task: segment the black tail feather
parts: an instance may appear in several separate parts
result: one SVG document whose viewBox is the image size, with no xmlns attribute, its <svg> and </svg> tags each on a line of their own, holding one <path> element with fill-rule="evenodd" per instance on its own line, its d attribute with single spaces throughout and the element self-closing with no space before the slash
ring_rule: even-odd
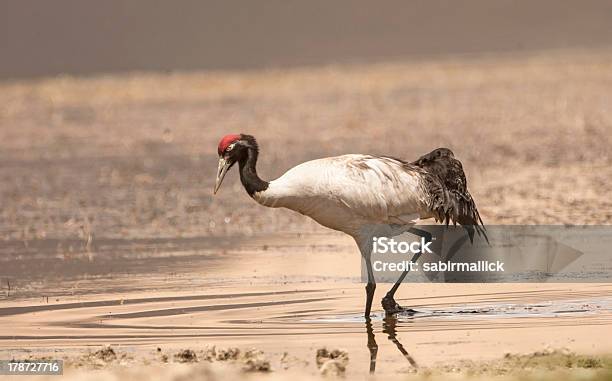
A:
<svg viewBox="0 0 612 381">
<path fill-rule="evenodd" d="M 455 158 L 453 152 L 446 148 L 438 148 L 410 164 L 422 169 L 427 190 L 431 196 L 430 207 L 437 220 L 448 225 L 452 222 L 455 226 L 458 222 L 465 228 L 472 243 L 475 233 L 489 241 L 484 224 L 474 201 L 467 188 L 467 181 L 460 161 Z"/>
</svg>

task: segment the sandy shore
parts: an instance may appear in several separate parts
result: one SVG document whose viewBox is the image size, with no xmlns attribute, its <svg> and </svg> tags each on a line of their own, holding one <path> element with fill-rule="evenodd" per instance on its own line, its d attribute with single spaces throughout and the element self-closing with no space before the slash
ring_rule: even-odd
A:
<svg viewBox="0 0 612 381">
<path fill-rule="evenodd" d="M 386 321 L 380 311 L 369 328 L 361 316 L 364 295 L 363 286 L 359 281 L 359 260 L 350 240 L 336 234 L 326 235 L 267 237 L 265 251 L 258 240 L 230 249 L 210 260 L 189 260 L 187 255 L 173 254 L 165 265 L 152 272 L 146 267 L 134 275 L 116 276 L 111 273 L 87 280 L 62 283 L 63 287 L 72 289 L 75 294 L 3 302 L 0 308 L 0 358 L 26 358 L 31 355 L 74 360 L 84 353 L 110 345 L 118 352 L 127 354 L 138 363 L 145 361 L 155 362 L 159 355 L 157 348 L 171 357 L 182 349 L 202 351 L 213 346 L 220 348 L 256 348 L 263 351 L 275 369 L 282 371 L 285 367 L 281 360 L 289 354 L 293 360 L 289 367 L 312 375 L 317 374 L 314 357 L 318 348 L 343 348 L 351 359 L 346 375 L 357 376 L 367 374 L 370 364 L 369 339 L 378 345 L 377 372 L 383 375 L 409 371 L 414 367 L 402 355 L 403 348 L 420 367 L 433 367 L 463 360 L 483 361 L 501 358 L 507 353 L 527 353 L 550 349 L 566 349 L 577 353 L 599 355 L 612 352 L 612 344 L 600 340 L 602 333 L 612 330 L 612 286 L 604 284 L 406 284 L 400 290 L 400 302 L 422 312 L 414 317 L 401 317 L 396 321 Z M 377 298 L 382 297 L 386 285 L 381 285 Z"/>
</svg>

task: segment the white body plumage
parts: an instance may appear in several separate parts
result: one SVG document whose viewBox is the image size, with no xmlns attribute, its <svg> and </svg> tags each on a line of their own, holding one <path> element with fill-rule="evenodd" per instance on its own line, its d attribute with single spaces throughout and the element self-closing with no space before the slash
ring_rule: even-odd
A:
<svg viewBox="0 0 612 381">
<path fill-rule="evenodd" d="M 285 207 L 312 218 L 320 224 L 332 229 L 344 232 L 356 238 L 361 234 L 364 226 L 383 224 L 412 225 L 420 218 L 432 217 L 427 208 L 427 195 L 419 173 L 406 170 L 400 161 L 367 155 L 352 154 L 309 161 L 292 168 L 276 180 L 270 181 L 267 189 L 253 194 L 253 198 L 260 204 L 270 207 Z"/>
</svg>

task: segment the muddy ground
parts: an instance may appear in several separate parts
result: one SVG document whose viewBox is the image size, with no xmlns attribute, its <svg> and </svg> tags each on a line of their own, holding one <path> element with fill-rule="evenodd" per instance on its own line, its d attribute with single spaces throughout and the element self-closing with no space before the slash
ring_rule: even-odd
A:
<svg viewBox="0 0 612 381">
<path fill-rule="evenodd" d="M 346 374 L 357 376 L 369 373 L 372 335 L 378 346 L 377 374 L 410 373 L 412 366 L 402 353 L 400 346 L 422 367 L 464 360 L 485 361 L 502 358 L 505 353 L 531 353 L 550 348 L 597 356 L 612 352 L 611 344 L 599 339 L 612 329 L 611 286 L 602 284 L 406 285 L 399 291 L 400 302 L 427 312 L 419 319 L 405 317 L 391 324 L 378 313 L 370 328 L 359 318 L 363 305 L 363 286 L 359 281 L 359 257 L 351 239 L 322 228 L 294 212 L 262 208 L 249 199 L 233 172 L 213 199 L 217 142 L 223 134 L 239 132 L 255 134 L 261 145 L 259 173 L 271 179 L 304 160 L 351 152 L 381 153 L 411 159 L 439 146 L 451 147 L 464 164 L 472 193 L 486 224 L 609 224 L 612 220 L 612 202 L 608 194 L 612 183 L 612 55 L 608 52 L 560 52 L 523 56 L 487 56 L 448 60 L 266 71 L 146 74 L 4 82 L 0 87 L 0 358 L 39 356 L 65 357 L 69 361 L 108 344 L 142 362 L 156 360 L 158 347 L 170 356 L 185 347 L 199 352 L 210 346 L 259 349 L 269 355 L 275 372 L 282 371 L 281 358 L 287 354 L 304 378 L 319 373 L 313 356 L 320 347 L 345 349 L 350 359 Z M 491 313 L 462 313 L 483 306 Z M 387 291 L 380 285 L 377 298 Z"/>
</svg>

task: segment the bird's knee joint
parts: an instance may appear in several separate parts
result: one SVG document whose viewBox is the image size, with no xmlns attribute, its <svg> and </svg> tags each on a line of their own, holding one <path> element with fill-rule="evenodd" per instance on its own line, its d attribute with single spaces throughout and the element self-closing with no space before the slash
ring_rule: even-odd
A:
<svg viewBox="0 0 612 381">
<path fill-rule="evenodd" d="M 366 291 L 369 292 L 374 291 L 376 287 L 376 284 L 374 283 L 367 283 L 365 287 Z"/>
</svg>

